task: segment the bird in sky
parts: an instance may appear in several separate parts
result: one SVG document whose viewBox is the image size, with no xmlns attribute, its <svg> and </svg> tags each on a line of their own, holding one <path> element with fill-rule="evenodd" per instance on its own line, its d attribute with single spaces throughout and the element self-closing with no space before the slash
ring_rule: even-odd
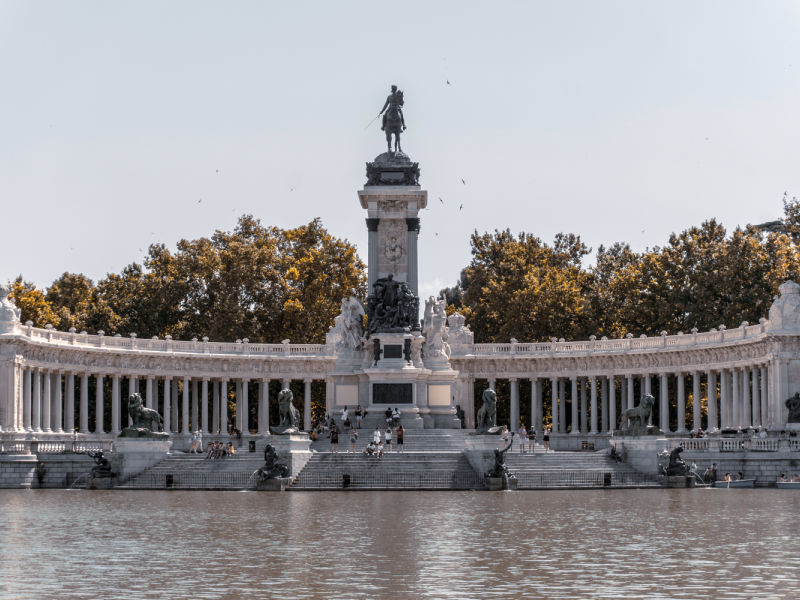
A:
<svg viewBox="0 0 800 600">
<path fill-rule="evenodd" d="M 438 198 L 441 204 L 442 203 L 443 205 L 443 201 L 441 197 Z"/>
<path fill-rule="evenodd" d="M 438 236 L 440 234 L 437 232 L 436 231 L 435 236 Z"/>
<path fill-rule="evenodd" d="M 219 169 L 216 169 L 216 173 L 219 173 Z"/>
<path fill-rule="evenodd" d="M 200 203 L 202 202 L 202 198 L 201 198 L 196 202 Z"/>
<path fill-rule="evenodd" d="M 463 185 L 466 185 L 465 180 L 462 178 L 461 180 Z"/>
<path fill-rule="evenodd" d="M 463 208 L 463 204 L 464 203 L 460 204 L 459 209 L 460 210 L 464 209 Z"/>
<path fill-rule="evenodd" d="M 448 85 L 452 85 L 451 84 L 448 78 L 446 81 L 447 86 Z"/>
</svg>

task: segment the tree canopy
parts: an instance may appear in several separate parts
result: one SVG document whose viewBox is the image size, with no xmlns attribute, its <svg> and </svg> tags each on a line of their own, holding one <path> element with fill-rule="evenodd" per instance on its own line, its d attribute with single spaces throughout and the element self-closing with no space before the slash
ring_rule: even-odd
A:
<svg viewBox="0 0 800 600">
<path fill-rule="evenodd" d="M 721 325 L 737 325 L 744 321 L 755 323 L 766 314 L 780 283 L 800 276 L 800 204 L 799 200 L 784 201 L 784 217 L 778 225 L 739 227 L 729 234 L 715 219 L 670 236 L 665 246 L 635 253 L 625 242 L 598 248 L 593 266 L 585 267 L 582 260 L 590 251 L 575 234 L 558 234 L 551 246 L 527 232 L 515 236 L 508 230 L 472 235 L 472 261 L 462 272 L 457 285 L 440 292 L 451 304 L 448 312 L 462 311 L 479 342 L 505 342 L 514 337 L 522 341 L 543 341 L 551 338 L 586 339 L 591 335 L 617 337 L 633 334 L 657 335 L 662 331 L 708 330 Z"/>
<path fill-rule="evenodd" d="M 339 310 L 342 296 L 354 294 L 363 299 L 366 291 L 365 267 L 352 244 L 330 235 L 317 220 L 293 229 L 270 228 L 248 215 L 241 217 L 233 231 L 216 231 L 211 237 L 179 241 L 173 253 L 163 244 L 152 244 L 142 264 L 133 263 L 95 284 L 82 274 L 64 273 L 46 290 L 40 290 L 20 277 L 14 284 L 12 295 L 22 312 L 22 321 L 32 320 L 39 328 L 49 323 L 64 331 L 74 326 L 78 331 L 135 334 L 144 337 L 172 335 L 176 340 L 207 336 L 215 340 L 248 339 L 253 342 L 277 343 L 284 339 L 309 343 L 322 343 Z"/>
</svg>

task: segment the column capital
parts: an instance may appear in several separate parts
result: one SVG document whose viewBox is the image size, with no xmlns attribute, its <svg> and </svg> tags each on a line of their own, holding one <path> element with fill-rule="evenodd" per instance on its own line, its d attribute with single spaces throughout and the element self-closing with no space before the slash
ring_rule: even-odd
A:
<svg viewBox="0 0 800 600">
<path fill-rule="evenodd" d="M 378 232 L 378 226 L 380 219 L 378 218 L 365 218 L 367 228 L 369 232 Z"/>
<path fill-rule="evenodd" d="M 510 377 L 509 376 L 508 381 L 511 382 L 515 383 L 519 381 L 520 380 L 516 377 Z"/>
<path fill-rule="evenodd" d="M 420 218 L 406 218 L 406 223 L 408 231 L 415 231 L 419 232 L 421 227 L 420 226 Z"/>
<path fill-rule="evenodd" d="M 303 378 L 304 383 L 311 383 L 313 380 L 313 378 Z"/>
</svg>

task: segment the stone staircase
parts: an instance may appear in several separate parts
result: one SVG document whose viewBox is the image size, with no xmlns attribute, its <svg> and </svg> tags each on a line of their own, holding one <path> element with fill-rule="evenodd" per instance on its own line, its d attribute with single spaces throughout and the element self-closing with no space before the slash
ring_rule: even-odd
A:
<svg viewBox="0 0 800 600">
<path fill-rule="evenodd" d="M 206 459 L 204 454 L 195 454 L 179 453 L 171 454 L 161 462 L 116 487 L 116 489 L 196 489 L 219 490 L 240 490 L 253 487 L 254 483 L 250 480 L 252 473 L 264 464 L 263 443 L 256 453 L 238 452 L 234 455 L 212 460 Z"/>
<path fill-rule="evenodd" d="M 421 452 L 388 453 L 380 457 L 366 455 L 362 453 L 342 453 L 318 452 L 313 455 L 289 489 L 295 490 L 346 489 L 402 489 L 425 490 L 450 489 L 483 489 L 483 478 L 476 473 L 460 451 L 433 451 Z"/>
<path fill-rule="evenodd" d="M 465 448 L 466 440 L 470 434 L 470 430 L 450 429 L 406 429 L 404 436 L 403 452 L 460 452 Z M 362 452 L 373 436 L 374 428 L 363 428 L 358 430 L 358 439 L 356 445 L 357 452 Z M 331 450 L 330 443 L 328 437 L 322 437 L 311 444 L 311 449 L 318 452 L 327 452 Z M 350 449 L 350 439 L 349 432 L 339 433 L 338 449 L 340 453 Z M 396 442 L 396 435 L 393 435 L 392 446 L 392 454 L 398 449 Z M 385 431 L 385 427 L 381 432 Z"/>
<path fill-rule="evenodd" d="M 534 454 L 507 453 L 505 462 L 510 472 L 517 476 L 518 489 L 544 489 L 609 487 L 613 488 L 634 487 L 660 487 L 658 479 L 642 474 L 631 467 L 613 460 L 604 452 L 570 452 L 566 451 L 546 452 L 538 445 Z"/>
</svg>

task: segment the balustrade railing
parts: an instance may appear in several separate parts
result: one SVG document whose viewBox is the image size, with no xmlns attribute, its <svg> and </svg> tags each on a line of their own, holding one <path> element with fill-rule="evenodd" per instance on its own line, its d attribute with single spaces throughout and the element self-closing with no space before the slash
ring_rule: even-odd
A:
<svg viewBox="0 0 800 600">
<path fill-rule="evenodd" d="M 755 437 L 723 438 L 713 437 L 709 438 L 669 438 L 669 448 L 681 447 L 689 451 L 708 451 L 731 452 L 745 451 L 760 452 L 777 452 L 781 450 L 800 451 L 800 440 L 793 438 L 783 439 L 774 437 L 762 438 Z"/>
</svg>

